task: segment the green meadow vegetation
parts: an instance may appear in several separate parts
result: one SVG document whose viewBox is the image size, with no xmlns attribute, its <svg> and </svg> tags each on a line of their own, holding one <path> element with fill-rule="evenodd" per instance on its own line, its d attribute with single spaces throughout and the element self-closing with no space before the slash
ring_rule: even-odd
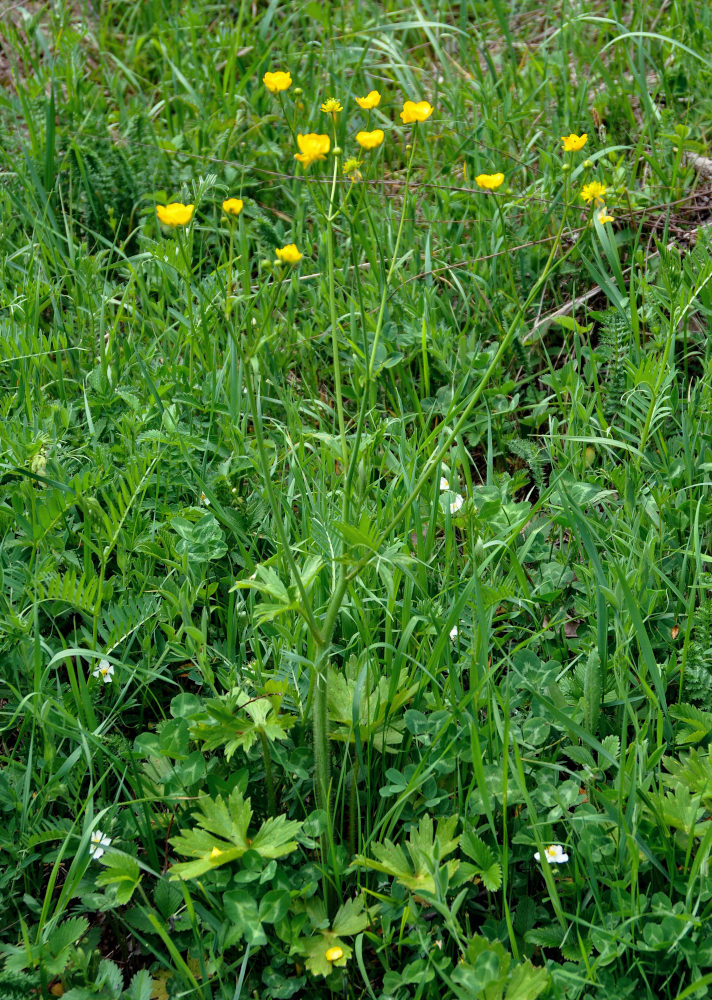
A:
<svg viewBox="0 0 712 1000">
<path fill-rule="evenodd" d="M 712 7 L 694 0 L 350 0 L 30 1 L 0 7 L 0 999 L 197 1000 L 687 1000 L 712 993 L 712 242 L 705 233 L 712 218 Z"/>
</svg>

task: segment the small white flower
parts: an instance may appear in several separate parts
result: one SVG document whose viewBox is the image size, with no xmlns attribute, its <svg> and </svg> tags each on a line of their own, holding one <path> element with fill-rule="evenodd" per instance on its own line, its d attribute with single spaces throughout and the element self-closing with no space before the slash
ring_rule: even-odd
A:
<svg viewBox="0 0 712 1000">
<path fill-rule="evenodd" d="M 449 635 L 450 639 L 454 641 L 457 638 L 458 634 L 458 626 L 456 625 L 450 630 Z"/>
<path fill-rule="evenodd" d="M 92 671 L 92 677 L 102 678 L 105 684 L 112 682 L 114 673 L 114 666 L 105 659 L 101 659 L 96 669 Z"/>
<path fill-rule="evenodd" d="M 439 487 L 441 491 L 446 491 L 450 489 L 450 487 L 448 479 L 444 477 L 441 477 Z"/>
<path fill-rule="evenodd" d="M 112 840 L 100 830 L 96 828 L 91 835 L 89 851 L 91 857 L 97 860 L 102 857 L 106 850 L 111 844 Z"/>
<path fill-rule="evenodd" d="M 202 505 L 206 506 L 210 506 L 210 502 L 211 503 L 209 499 L 204 492 L 201 492 L 200 497 L 200 501 Z"/>
<path fill-rule="evenodd" d="M 544 853 L 546 859 L 549 864 L 561 864 L 566 863 L 569 859 L 569 855 L 565 853 L 563 847 L 557 843 L 546 848 Z M 535 860 L 540 861 L 540 854 L 537 850 L 534 855 Z"/>
<path fill-rule="evenodd" d="M 458 493 L 455 498 L 450 504 L 450 511 L 451 515 L 456 513 L 462 507 L 464 503 L 464 499 L 462 495 Z"/>
</svg>

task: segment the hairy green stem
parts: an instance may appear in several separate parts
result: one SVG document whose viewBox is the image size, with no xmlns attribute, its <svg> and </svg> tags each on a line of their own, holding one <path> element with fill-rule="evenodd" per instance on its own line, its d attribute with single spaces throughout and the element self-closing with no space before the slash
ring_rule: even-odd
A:
<svg viewBox="0 0 712 1000">
<path fill-rule="evenodd" d="M 334 373 L 334 388 L 336 399 L 340 441 L 341 445 L 342 465 L 344 471 L 348 465 L 348 451 L 345 426 L 340 358 L 339 354 L 336 300 L 334 256 L 334 241 L 333 224 L 336 214 L 334 208 L 337 182 L 338 162 L 338 157 L 334 157 L 334 163 L 328 213 L 326 217 L 327 225 L 327 251 L 328 285 L 331 331 L 333 369 Z"/>
<path fill-rule="evenodd" d="M 398 252 L 404 226 L 407 208 L 409 189 L 409 184 L 417 141 L 417 128 L 413 134 L 410 156 L 407 167 L 402 210 L 391 262 L 383 287 L 372 348 L 367 369 L 367 382 L 370 383 L 373 375 L 376 353 L 381 334 L 388 290 L 398 258 Z"/>
</svg>

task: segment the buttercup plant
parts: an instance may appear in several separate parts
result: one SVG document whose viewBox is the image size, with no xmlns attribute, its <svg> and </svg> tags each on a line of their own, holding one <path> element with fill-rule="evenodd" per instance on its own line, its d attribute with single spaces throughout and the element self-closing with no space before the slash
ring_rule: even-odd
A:
<svg viewBox="0 0 712 1000">
<path fill-rule="evenodd" d="M 704 782 L 709 753 L 712 584 L 703 555 L 710 550 L 710 423 L 712 266 L 702 227 L 692 248 L 704 161 L 707 29 L 686 0 L 624 18 L 569 17 L 552 33 L 502 2 L 484 19 L 467 3 L 353 5 L 247 4 L 174 10 L 86 8 L 78 32 L 67 0 L 57 0 L 37 31 L 0 12 L 0 33 L 12 43 L 2 121 L 0 404 L 3 498 L 0 508 L 0 807 L 0 998 L 190 996 L 202 1000 L 287 996 L 467 1000 L 484 989 L 493 996 L 674 1000 L 706 990 L 712 967 L 705 934 L 709 819 Z M 660 88 L 649 87 L 648 67 L 661 67 Z M 193 183 L 206 162 L 218 177 Z"/>
<path fill-rule="evenodd" d="M 377 374 L 377 361 L 387 299 L 399 257 L 399 249 L 409 202 L 409 184 L 417 146 L 418 129 L 430 118 L 434 110 L 431 103 L 406 101 L 401 116 L 403 123 L 414 125 L 405 179 L 402 211 L 389 266 L 384 279 L 365 374 L 361 405 L 351 443 L 346 435 L 336 297 L 334 225 L 345 210 L 348 193 L 340 205 L 338 197 L 338 159 L 334 157 L 328 201 L 322 212 L 325 229 L 329 312 L 331 323 L 331 355 L 342 480 L 341 497 L 343 522 L 348 523 L 360 515 L 353 488 L 361 437 Z M 248 363 L 246 367 L 246 381 L 265 487 L 290 573 L 299 595 L 299 612 L 307 624 L 314 643 L 310 697 L 314 752 L 316 795 L 317 803 L 327 816 L 331 815 L 328 724 L 328 690 L 332 637 L 346 589 L 372 559 L 371 555 L 358 556 L 345 549 L 337 561 L 330 595 L 325 611 L 320 615 L 313 609 L 305 581 L 283 534 L 280 507 L 273 492 L 260 415 Z M 575 248 L 557 259 L 566 218 L 565 212 L 544 269 L 532 286 L 526 299 L 521 301 L 505 335 L 475 388 L 454 414 L 446 414 L 441 441 L 425 464 L 406 500 L 375 541 L 377 551 L 405 516 L 448 451 L 479 400 L 502 357 L 514 338 L 520 319 L 552 272 Z M 297 136 L 300 152 L 294 155 L 305 167 L 325 157 L 330 148 L 330 136 L 308 133 Z M 478 185 L 494 192 L 503 183 L 504 174 L 478 176 Z M 464 506 L 464 497 L 457 493 L 449 503 L 450 516 L 457 517 Z M 324 887 L 328 912 L 333 912 L 335 900 L 328 881 Z M 321 836 L 322 864 L 326 866 L 329 850 L 328 838 Z M 332 97 L 333 105 L 327 102 L 334 129 L 337 99 Z M 289 251 L 296 257 L 299 251 L 288 246 L 277 252 L 278 259 Z M 257 579 L 237 586 L 259 586 Z"/>
</svg>

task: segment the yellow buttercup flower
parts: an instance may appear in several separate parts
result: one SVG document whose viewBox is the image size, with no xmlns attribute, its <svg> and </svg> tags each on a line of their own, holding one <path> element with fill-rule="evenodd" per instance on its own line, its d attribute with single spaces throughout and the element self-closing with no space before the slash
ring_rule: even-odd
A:
<svg viewBox="0 0 712 1000">
<path fill-rule="evenodd" d="M 481 174 L 475 177 L 477 185 L 481 188 L 489 190 L 496 190 L 504 181 L 504 174 L 500 172 L 493 174 Z"/>
<path fill-rule="evenodd" d="M 385 136 L 384 131 L 380 129 L 369 131 L 361 131 L 356 134 L 356 141 L 361 147 L 367 150 L 375 149 L 383 143 Z"/>
<path fill-rule="evenodd" d="M 607 187 L 598 181 L 593 181 L 583 186 L 581 193 L 581 197 L 588 203 L 595 200 L 597 202 L 602 203 L 603 197 L 607 191 Z"/>
<path fill-rule="evenodd" d="M 194 204 L 187 205 L 180 203 L 170 203 L 166 205 L 157 205 L 156 208 L 157 217 L 164 225 L 172 227 L 181 227 L 186 225 L 191 221 L 194 211 Z"/>
<path fill-rule="evenodd" d="M 373 90 L 364 97 L 357 97 L 356 100 L 357 104 L 363 109 L 370 110 L 378 106 L 381 100 L 381 95 L 377 90 Z"/>
<path fill-rule="evenodd" d="M 335 962 L 342 958 L 344 953 L 342 947 L 335 946 L 328 949 L 325 954 L 325 957 L 328 962 Z"/>
<path fill-rule="evenodd" d="M 416 122 L 424 122 L 433 113 L 434 109 L 428 101 L 414 102 L 410 101 L 406 101 L 400 116 L 404 124 L 410 124 Z"/>
<path fill-rule="evenodd" d="M 561 137 L 562 144 L 564 152 L 575 152 L 580 150 L 585 146 L 588 137 L 586 133 L 579 135 L 572 133 L 570 135 Z"/>
<path fill-rule="evenodd" d="M 598 214 L 598 221 L 603 225 L 607 223 L 611 223 L 614 221 L 614 217 L 608 214 L 608 210 L 604 207 Z"/>
<path fill-rule="evenodd" d="M 277 248 L 275 252 L 277 259 L 282 262 L 294 266 L 299 263 L 303 256 L 296 246 L 295 244 L 289 244 L 281 248 Z"/>
<path fill-rule="evenodd" d="M 307 168 L 312 163 L 316 161 L 326 159 L 325 154 L 329 152 L 330 146 L 330 136 L 323 134 L 319 134 L 309 133 L 304 135 L 300 134 L 297 135 L 297 142 L 300 150 L 301 151 L 293 156 Z"/>
<path fill-rule="evenodd" d="M 272 93 L 277 93 L 289 89 L 292 84 L 292 80 L 290 72 L 277 71 L 275 72 L 266 72 L 263 78 L 263 81 L 267 89 Z"/>
<path fill-rule="evenodd" d="M 342 111 L 343 107 L 338 99 L 332 97 L 327 99 L 324 103 L 321 104 L 321 112 L 328 113 L 334 114 Z"/>
<path fill-rule="evenodd" d="M 243 209 L 244 205 L 243 200 L 236 198 L 230 198 L 222 202 L 222 210 L 228 215 L 238 216 Z"/>
</svg>

